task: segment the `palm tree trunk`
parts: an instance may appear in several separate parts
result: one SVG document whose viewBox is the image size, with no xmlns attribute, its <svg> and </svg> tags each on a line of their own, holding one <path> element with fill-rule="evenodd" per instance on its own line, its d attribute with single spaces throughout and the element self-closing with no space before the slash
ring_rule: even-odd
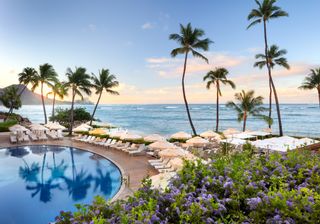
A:
<svg viewBox="0 0 320 224">
<path fill-rule="evenodd" d="M 219 88 L 219 83 L 217 80 L 217 89 L 216 104 L 216 132 L 218 132 L 219 122 L 219 90 L 220 86 Z"/>
<path fill-rule="evenodd" d="M 318 94 L 319 104 L 319 108 L 320 106 L 320 85 L 318 88 Z"/>
<path fill-rule="evenodd" d="M 94 110 L 91 117 L 90 126 L 92 125 L 92 121 L 93 121 L 96 110 L 102 95 L 102 91 L 101 91 L 97 102 L 95 106 Z"/>
<path fill-rule="evenodd" d="M 25 90 L 27 86 L 25 84 L 24 87 L 19 94 L 19 96 L 20 98 L 22 94 Z"/>
<path fill-rule="evenodd" d="M 265 47 L 266 63 L 268 71 L 269 80 L 270 84 L 271 84 L 275 99 L 277 112 L 278 117 L 279 131 L 279 135 L 282 136 L 283 136 L 282 124 L 281 117 L 279 102 L 277 94 L 273 81 L 271 72 L 271 68 L 268 59 L 269 57 L 268 52 L 268 48 L 267 33 L 266 22 L 264 19 L 264 33 Z M 271 106 L 269 109 L 271 110 Z M 272 113 L 270 112 L 269 112 L 270 114 Z"/>
<path fill-rule="evenodd" d="M 245 111 L 244 113 L 243 122 L 244 120 L 243 127 L 243 132 L 245 132 L 246 128 L 247 115 Z"/>
<path fill-rule="evenodd" d="M 182 80 L 182 85 L 183 97 L 187 113 L 190 125 L 192 129 L 194 135 L 197 135 L 196 131 L 191 118 L 191 114 L 190 113 L 188 104 L 185 92 L 185 77 L 187 61 L 188 52 L 186 52 L 185 55 L 184 67 L 183 71 Z"/>
<path fill-rule="evenodd" d="M 53 101 L 52 110 L 52 120 L 54 123 L 54 113 L 55 109 L 54 111 L 55 105 L 56 93 L 54 93 Z"/>
<path fill-rule="evenodd" d="M 45 124 L 47 124 L 47 120 L 46 111 L 44 100 L 43 91 L 43 82 L 41 82 L 41 96 L 43 108 L 44 116 L 45 120 Z"/>
<path fill-rule="evenodd" d="M 71 109 L 70 114 L 71 112 L 70 117 L 69 132 L 70 137 L 72 135 L 72 131 L 74 120 L 74 115 L 73 113 L 74 107 L 75 91 L 73 88 L 72 99 Z"/>
<path fill-rule="evenodd" d="M 271 120 L 272 114 L 272 87 L 270 79 L 269 80 L 269 120 Z M 268 127 L 271 128 L 271 123 L 270 124 L 269 122 Z"/>
</svg>

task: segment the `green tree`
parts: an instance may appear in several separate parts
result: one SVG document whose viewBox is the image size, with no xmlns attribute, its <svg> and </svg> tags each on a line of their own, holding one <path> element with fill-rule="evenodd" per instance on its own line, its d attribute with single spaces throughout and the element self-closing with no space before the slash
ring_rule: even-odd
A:
<svg viewBox="0 0 320 224">
<path fill-rule="evenodd" d="M 47 97 L 53 94 L 52 112 L 52 116 L 53 120 L 52 120 L 54 123 L 55 111 L 55 106 L 56 96 L 57 96 L 62 100 L 65 98 L 63 97 L 68 95 L 67 87 L 63 84 L 65 83 L 61 82 L 57 81 L 59 82 L 55 82 L 54 85 L 51 86 L 51 91 L 47 93 Z"/>
<path fill-rule="evenodd" d="M 262 114 L 260 113 L 266 111 L 267 109 L 262 106 L 263 104 L 263 97 L 261 96 L 254 97 L 254 91 L 252 90 L 245 92 L 243 89 L 240 93 L 236 93 L 235 96 L 236 101 L 237 99 L 237 103 L 231 102 L 232 101 L 227 102 L 226 106 L 235 110 L 238 114 L 238 120 L 239 122 L 243 121 L 243 131 L 247 130 L 246 129 L 246 124 L 248 116 L 251 115 L 255 117 L 261 118 L 267 122 L 267 123 L 271 123 L 273 121 L 269 119 L 269 117 Z"/>
<path fill-rule="evenodd" d="M 215 86 L 216 88 L 216 132 L 218 132 L 219 124 L 219 96 L 222 96 L 221 89 L 221 84 L 230 86 L 234 89 L 236 88 L 235 83 L 230 80 L 226 77 L 229 73 L 227 69 L 223 68 L 217 68 L 213 71 L 210 71 L 204 76 L 203 81 L 207 81 L 206 86 L 207 89 L 210 89 L 211 86 Z"/>
<path fill-rule="evenodd" d="M 180 46 L 176 48 L 171 51 L 171 57 L 175 57 L 180 54 L 184 54 L 185 58 L 184 59 L 184 64 L 182 78 L 182 85 L 183 97 L 188 117 L 190 125 L 192 129 L 194 135 L 196 135 L 196 131 L 192 121 L 186 96 L 185 89 L 185 77 L 187 64 L 188 54 L 191 53 L 195 57 L 200 58 L 204 60 L 208 63 L 208 59 L 196 50 L 208 51 L 209 46 L 212 42 L 209 38 L 203 39 L 199 39 L 206 34 L 203 30 L 196 28 L 194 30 L 189 22 L 186 27 L 180 24 L 180 34 L 175 33 L 170 35 L 169 38 L 171 40 L 175 40 Z"/>
<path fill-rule="evenodd" d="M 5 107 L 8 108 L 9 108 L 9 116 L 13 111 L 13 109 L 18 109 L 20 108 L 22 104 L 21 101 L 20 96 L 18 93 L 18 89 L 17 87 L 12 85 L 5 88 L 1 96 L 0 95 L 0 99 Z"/>
<path fill-rule="evenodd" d="M 37 71 L 33 68 L 29 67 L 25 67 L 22 72 L 18 74 L 19 83 L 24 85 L 24 87 L 19 94 L 21 96 L 22 94 L 25 90 L 29 84 L 30 84 L 34 85 L 36 81 Z"/>
<path fill-rule="evenodd" d="M 45 84 L 51 87 L 55 81 L 56 83 L 57 81 L 57 74 L 54 69 L 53 66 L 47 63 L 44 64 L 39 66 L 39 71 L 36 75 L 35 78 L 35 82 L 31 89 L 33 92 L 40 84 L 41 92 L 41 97 L 44 115 L 45 121 L 46 124 L 47 122 L 47 117 L 44 99 L 43 87 L 44 85 Z"/>
<path fill-rule="evenodd" d="M 273 69 L 275 65 L 278 65 L 287 69 L 290 69 L 290 67 L 285 57 L 283 57 L 286 53 L 287 55 L 287 51 L 284 49 L 279 50 L 279 47 L 275 45 L 272 45 L 268 51 L 268 55 L 267 56 L 264 54 L 258 54 L 256 55 L 256 59 L 259 59 L 259 61 L 255 62 L 254 67 L 258 67 L 261 69 L 267 65 L 267 61 L 270 66 L 271 69 Z M 269 118 L 271 118 L 272 112 L 272 87 L 270 81 L 269 83 Z M 271 128 L 271 126 L 268 127 Z"/>
<path fill-rule="evenodd" d="M 69 135 L 72 135 L 72 130 L 74 122 L 74 113 L 73 115 L 75 98 L 78 94 L 82 100 L 83 96 L 82 92 L 88 95 L 91 95 L 91 89 L 92 85 L 90 79 L 92 78 L 86 73 L 86 69 L 82 67 L 78 67 L 80 68 L 75 68 L 75 71 L 73 71 L 69 68 L 68 67 L 66 75 L 68 80 L 65 84 L 68 90 L 70 89 L 72 93 L 72 97 L 71 110 L 70 118 Z"/>
<path fill-rule="evenodd" d="M 92 120 L 93 122 L 94 117 L 97 107 L 99 104 L 102 94 L 104 90 L 108 93 L 112 95 L 118 95 L 120 94 L 116 91 L 112 89 L 120 85 L 118 81 L 116 81 L 116 77 L 114 75 L 110 74 L 108 69 L 103 69 L 99 72 L 99 76 L 97 77 L 96 75 L 92 74 L 93 87 L 96 91 L 95 94 L 99 94 L 99 96 L 96 104 L 91 117 L 90 125 L 92 125 Z"/>
<path fill-rule="evenodd" d="M 267 22 L 270 22 L 269 21 L 280 17 L 284 17 L 288 16 L 288 13 L 284 11 L 279 7 L 275 5 L 276 1 L 277 0 L 262 0 L 262 2 L 255 0 L 256 3 L 258 7 L 256 9 L 252 9 L 250 13 L 247 18 L 251 22 L 247 28 L 249 28 L 257 24 L 263 23 L 264 36 L 265 54 L 269 59 L 268 52 L 268 43 L 267 26 Z M 273 81 L 271 69 L 271 66 L 268 61 L 266 64 L 268 72 L 269 86 L 272 90 L 274 94 L 276 104 L 277 112 L 279 127 L 279 133 L 281 137 L 283 135 L 282 122 L 281 118 L 280 107 L 277 92 Z"/>
<path fill-rule="evenodd" d="M 306 77 L 303 83 L 299 88 L 305 90 L 309 90 L 316 89 L 318 93 L 319 105 L 320 108 L 320 68 L 316 68 L 318 69 L 311 69 L 311 73 Z"/>
</svg>

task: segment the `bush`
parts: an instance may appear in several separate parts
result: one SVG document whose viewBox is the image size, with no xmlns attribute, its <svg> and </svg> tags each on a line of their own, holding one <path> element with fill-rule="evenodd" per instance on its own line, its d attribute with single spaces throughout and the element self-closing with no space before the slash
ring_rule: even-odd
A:
<svg viewBox="0 0 320 224">
<path fill-rule="evenodd" d="M 8 132 L 10 127 L 18 123 L 16 120 L 8 120 L 4 122 L 1 122 L 0 125 L 0 132 Z"/>
<path fill-rule="evenodd" d="M 63 125 L 67 127 L 69 127 L 71 111 L 72 110 L 68 109 L 57 108 L 56 111 L 55 115 L 53 118 L 52 116 L 48 119 L 51 121 L 56 121 Z M 76 122 L 80 122 L 82 123 L 91 120 L 91 114 L 88 112 L 87 112 L 85 108 L 75 108 L 74 111 L 74 121 Z"/>
<path fill-rule="evenodd" d="M 141 189 L 135 192 L 133 196 L 125 200 L 117 201 L 113 203 L 107 202 L 102 197 L 97 197 L 91 205 L 78 205 L 78 211 L 74 213 L 68 212 L 62 212 L 56 219 L 57 224 L 83 223 L 188 223 L 319 223 L 320 211 L 320 155 L 302 151 L 303 152 L 294 151 L 284 155 L 277 153 L 255 157 L 250 157 L 247 152 L 226 156 L 217 157 L 211 163 L 206 165 L 199 162 L 186 162 L 183 168 L 163 192 L 152 188 L 149 180 L 144 181 Z"/>
</svg>

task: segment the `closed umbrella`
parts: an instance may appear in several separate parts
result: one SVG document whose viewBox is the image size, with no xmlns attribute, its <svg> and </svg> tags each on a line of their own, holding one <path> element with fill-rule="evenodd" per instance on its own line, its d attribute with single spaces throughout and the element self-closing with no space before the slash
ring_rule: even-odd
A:
<svg viewBox="0 0 320 224">
<path fill-rule="evenodd" d="M 158 141 L 156 142 L 155 142 L 149 145 L 149 149 L 150 148 L 157 150 L 173 149 L 177 148 L 178 147 L 173 144 L 166 141 Z"/>
<path fill-rule="evenodd" d="M 145 141 L 150 142 L 165 141 L 166 141 L 165 137 L 162 136 L 157 134 L 151 134 L 153 135 L 149 135 L 144 138 Z"/>
<path fill-rule="evenodd" d="M 171 136 L 172 139 L 185 140 L 192 138 L 191 134 L 189 134 L 185 132 L 178 132 L 172 135 Z"/>
</svg>

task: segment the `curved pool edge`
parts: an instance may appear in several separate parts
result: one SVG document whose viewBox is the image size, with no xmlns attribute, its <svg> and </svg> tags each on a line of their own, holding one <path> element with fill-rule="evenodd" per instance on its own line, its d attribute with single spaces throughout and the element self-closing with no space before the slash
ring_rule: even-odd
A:
<svg viewBox="0 0 320 224">
<path fill-rule="evenodd" d="M 124 170 L 117 162 L 112 159 L 111 159 L 99 152 L 97 152 L 94 150 L 84 148 L 77 146 L 78 147 L 67 145 L 48 144 L 36 144 L 32 145 L 28 144 L 20 144 L 18 145 L 14 145 L 6 147 L 0 147 L 0 151 L 2 149 L 18 147 L 38 146 L 48 146 L 65 147 L 69 147 L 92 153 L 96 154 L 108 160 L 114 164 L 119 170 L 121 175 L 121 185 L 117 193 L 110 199 L 107 201 L 113 202 L 117 200 L 124 191 L 126 187 L 124 182 L 123 179 L 123 178 L 125 175 L 126 174 Z"/>
</svg>

